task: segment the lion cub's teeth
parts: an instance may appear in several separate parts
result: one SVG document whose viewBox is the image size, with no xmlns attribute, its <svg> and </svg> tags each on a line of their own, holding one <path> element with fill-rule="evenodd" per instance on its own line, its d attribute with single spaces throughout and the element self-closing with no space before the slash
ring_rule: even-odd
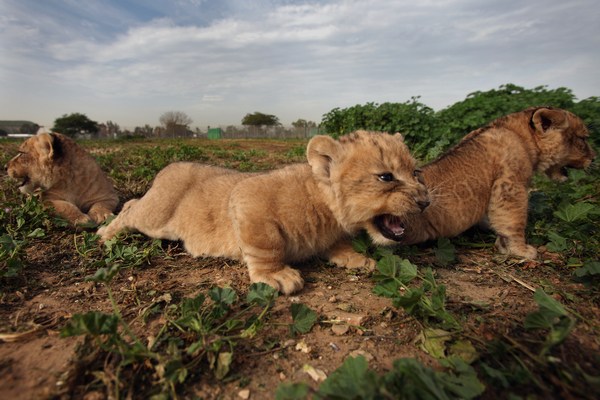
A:
<svg viewBox="0 0 600 400">
<path fill-rule="evenodd" d="M 388 228 L 395 236 L 399 236 L 403 234 L 404 232 L 404 228 L 401 223 L 401 222 L 398 217 L 391 215 L 386 215 L 385 219 L 385 223 Z"/>
</svg>

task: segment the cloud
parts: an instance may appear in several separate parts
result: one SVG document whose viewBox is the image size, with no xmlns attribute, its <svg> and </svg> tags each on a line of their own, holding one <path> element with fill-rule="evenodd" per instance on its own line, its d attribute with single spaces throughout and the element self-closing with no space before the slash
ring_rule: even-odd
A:
<svg viewBox="0 0 600 400">
<path fill-rule="evenodd" d="M 22 93 L 42 89 L 63 95 L 66 112 L 82 103 L 133 104 L 147 110 L 185 108 L 195 121 L 210 119 L 211 124 L 236 122 L 245 113 L 259 109 L 279 116 L 282 121 L 304 118 L 317 120 L 330 109 L 371 101 L 405 101 L 415 95 L 423 95 L 422 101 L 437 109 L 462 99 L 470 91 L 489 89 L 508 82 L 532 86 L 546 84 L 571 87 L 588 95 L 597 94 L 599 81 L 590 65 L 598 65 L 600 32 L 597 22 L 600 13 L 592 0 L 565 2 L 554 0 L 487 2 L 464 0 L 411 2 L 378 0 L 284 1 L 175 1 L 166 6 L 162 1 L 91 1 L 36 2 L 32 0 L 5 0 L 0 6 L 0 32 L 9 56 L 0 60 L 0 84 L 10 93 L 36 103 Z M 102 112 L 109 115 L 116 109 L 108 107 Z M 141 124 L 146 116 L 139 116 L 135 123 Z"/>
</svg>

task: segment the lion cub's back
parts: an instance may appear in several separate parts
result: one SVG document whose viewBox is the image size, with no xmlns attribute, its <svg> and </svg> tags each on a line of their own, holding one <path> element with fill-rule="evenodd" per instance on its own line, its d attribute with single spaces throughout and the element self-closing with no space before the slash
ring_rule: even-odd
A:
<svg viewBox="0 0 600 400">
<path fill-rule="evenodd" d="M 228 204 L 232 189 L 239 182 L 252 175 L 231 170 L 189 162 L 177 162 L 169 165 L 157 175 L 151 189 L 152 193 L 152 205 L 153 209 L 170 210 L 165 227 L 168 231 L 178 232 L 188 251 L 194 256 L 209 255 L 230 257 L 234 258 L 239 257 L 239 248 L 235 243 L 235 239 L 228 212 Z"/>
</svg>

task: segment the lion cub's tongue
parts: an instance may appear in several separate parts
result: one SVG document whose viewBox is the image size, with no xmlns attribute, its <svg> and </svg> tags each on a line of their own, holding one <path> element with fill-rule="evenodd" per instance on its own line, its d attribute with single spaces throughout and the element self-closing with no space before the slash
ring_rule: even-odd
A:
<svg viewBox="0 0 600 400">
<path fill-rule="evenodd" d="M 384 219 L 384 223 L 385 225 L 394 235 L 399 236 L 403 234 L 404 232 L 404 228 L 399 218 L 393 215 L 385 215 Z"/>
</svg>

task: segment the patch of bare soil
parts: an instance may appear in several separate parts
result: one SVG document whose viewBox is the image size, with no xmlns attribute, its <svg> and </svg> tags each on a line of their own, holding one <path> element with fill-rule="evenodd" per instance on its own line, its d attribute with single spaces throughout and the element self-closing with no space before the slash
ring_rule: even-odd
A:
<svg viewBox="0 0 600 400">
<path fill-rule="evenodd" d="M 320 383 L 306 371 L 309 366 L 327 376 L 341 365 L 348 355 L 363 355 L 377 372 L 389 370 L 395 358 L 414 357 L 427 365 L 437 364 L 419 345 L 420 323 L 400 310 L 393 308 L 389 300 L 372 294 L 373 284 L 367 274 L 357 274 L 316 261 L 300 267 L 308 284 L 298 295 L 277 298 L 270 322 L 282 324 L 262 332 L 262 341 L 276 343 L 272 349 L 258 350 L 259 346 L 236 350 L 231 376 L 223 381 L 217 381 L 208 372 L 185 385 L 182 397 L 232 398 L 249 393 L 253 399 L 271 398 L 279 383 L 304 381 L 315 387 Z M 0 345 L 0 398 L 25 399 L 61 397 L 106 398 L 105 390 L 96 386 L 85 386 L 92 380 L 81 371 L 83 355 L 77 349 L 82 340 L 59 337 L 59 329 L 72 314 L 93 310 L 112 311 L 103 285 L 84 281 L 84 276 L 94 272 L 80 263 L 69 243 L 67 233 L 58 241 L 63 247 L 41 245 L 30 251 L 30 265 L 21 278 L 4 288 L 0 310 L 2 332 L 10 333 Z M 446 286 L 449 307 L 454 310 L 468 310 L 466 323 L 472 324 L 482 339 L 489 339 L 508 330 L 534 308 L 531 288 L 544 279 L 562 280 L 548 274 L 542 264 L 496 269 L 486 265 L 493 256 L 485 251 L 465 252 L 457 266 L 437 269 L 437 280 Z M 218 259 L 194 259 L 176 250 L 169 259 L 156 258 L 148 265 L 124 271 L 112 284 L 125 319 L 133 320 L 160 296 L 168 293 L 174 298 L 190 297 L 213 286 L 231 286 L 239 293 L 245 293 L 249 285 L 245 266 L 233 261 Z M 289 307 L 292 302 L 302 302 L 319 314 L 320 321 L 308 334 L 292 337 L 285 325 L 291 322 Z M 598 307 L 586 304 L 579 311 L 597 323 L 576 329 L 571 339 L 578 348 L 584 346 L 592 352 L 598 352 L 600 340 L 597 335 Z M 142 338 L 152 333 L 152 323 L 134 326 Z M 577 293 L 582 287 L 564 282 L 570 293 Z M 479 323 L 473 316 L 485 316 Z"/>
</svg>

